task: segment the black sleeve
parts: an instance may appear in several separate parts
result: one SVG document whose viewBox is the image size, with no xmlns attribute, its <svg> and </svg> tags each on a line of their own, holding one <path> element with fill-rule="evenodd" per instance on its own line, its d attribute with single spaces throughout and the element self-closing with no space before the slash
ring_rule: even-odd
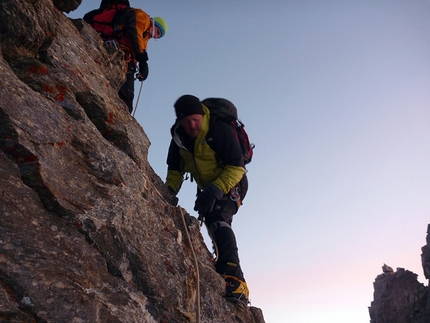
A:
<svg viewBox="0 0 430 323">
<path fill-rule="evenodd" d="M 136 59 L 138 60 L 139 64 L 139 73 L 145 81 L 147 78 L 149 74 L 149 69 L 148 62 L 147 64 L 148 58 L 147 51 L 146 50 L 141 53 L 136 53 Z"/>
<path fill-rule="evenodd" d="M 142 37 L 142 35 L 138 35 L 136 26 L 137 22 L 137 17 L 135 11 L 131 9 L 132 10 L 127 10 L 121 14 L 120 19 L 121 23 L 124 24 L 125 32 L 127 37 L 130 41 L 136 58 L 139 63 L 144 63 L 148 60 L 148 56 L 146 50 L 141 52 L 140 49 L 138 37 Z"/>
<path fill-rule="evenodd" d="M 175 143 L 172 138 L 169 148 L 167 159 L 168 170 L 182 171 L 181 168 L 181 162 L 180 149 L 176 143 Z"/>
</svg>

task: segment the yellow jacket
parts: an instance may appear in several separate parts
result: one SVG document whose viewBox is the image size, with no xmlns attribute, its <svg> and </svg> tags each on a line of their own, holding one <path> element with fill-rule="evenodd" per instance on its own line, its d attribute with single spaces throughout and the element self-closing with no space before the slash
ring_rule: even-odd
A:
<svg viewBox="0 0 430 323">
<path fill-rule="evenodd" d="M 195 180 L 199 188 L 203 190 L 212 183 L 225 194 L 229 193 L 242 179 L 246 172 L 244 165 L 240 146 L 232 126 L 221 121 L 212 124 L 213 129 L 210 129 L 210 111 L 203 105 L 205 114 L 203 118 L 202 127 L 192 147 L 186 144 L 187 136 L 177 122 L 172 129 L 172 139 L 167 160 L 168 170 L 166 184 L 173 189 L 176 194 L 179 191 L 183 182 L 185 173 L 190 173 Z"/>
</svg>

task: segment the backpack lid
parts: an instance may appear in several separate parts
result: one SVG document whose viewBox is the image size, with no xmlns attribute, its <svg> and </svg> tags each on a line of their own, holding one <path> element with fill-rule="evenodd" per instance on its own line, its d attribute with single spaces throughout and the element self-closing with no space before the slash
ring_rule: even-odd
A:
<svg viewBox="0 0 430 323">
<path fill-rule="evenodd" d="M 230 101 L 226 99 L 220 98 L 208 98 L 202 101 L 202 103 L 210 110 L 211 114 L 221 118 L 227 118 L 232 117 L 238 120 L 238 116 L 237 109 L 234 104 Z"/>
</svg>

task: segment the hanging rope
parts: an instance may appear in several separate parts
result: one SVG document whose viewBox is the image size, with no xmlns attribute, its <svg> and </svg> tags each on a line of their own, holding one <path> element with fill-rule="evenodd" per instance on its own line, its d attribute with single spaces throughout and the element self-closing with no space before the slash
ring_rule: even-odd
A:
<svg viewBox="0 0 430 323">
<path fill-rule="evenodd" d="M 197 297 L 196 301 L 197 313 L 197 323 L 200 323 L 200 279 L 198 262 L 190 236 L 187 225 L 186 224 L 184 215 L 181 207 L 179 207 L 180 213 L 187 237 L 188 242 L 190 246 L 193 256 L 195 264 L 196 270 L 196 289 Z"/>
<path fill-rule="evenodd" d="M 134 117 L 137 110 L 138 104 L 140 97 L 143 85 L 143 82 L 141 82 L 140 88 L 136 103 L 135 108 L 132 115 Z"/>
</svg>

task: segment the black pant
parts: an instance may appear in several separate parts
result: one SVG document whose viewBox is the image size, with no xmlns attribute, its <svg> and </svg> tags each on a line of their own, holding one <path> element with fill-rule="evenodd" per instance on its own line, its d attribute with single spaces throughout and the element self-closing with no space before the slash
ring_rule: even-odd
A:
<svg viewBox="0 0 430 323">
<path fill-rule="evenodd" d="M 238 210 L 238 206 L 237 202 L 230 199 L 230 195 L 228 193 L 220 200 L 216 202 L 212 212 L 205 216 L 204 222 L 213 241 L 218 251 L 218 258 L 215 264 L 216 271 L 221 275 L 229 275 L 234 276 L 244 281 L 244 276 L 240 266 L 238 251 L 235 235 L 231 227 L 233 216 Z"/>
<path fill-rule="evenodd" d="M 136 65 L 134 61 L 131 59 L 128 63 L 127 68 L 126 81 L 121 87 L 119 91 L 119 96 L 126 104 L 129 110 L 130 114 L 131 114 L 133 110 L 134 88 L 134 84 L 135 80 L 134 77 L 136 73 Z"/>
</svg>

